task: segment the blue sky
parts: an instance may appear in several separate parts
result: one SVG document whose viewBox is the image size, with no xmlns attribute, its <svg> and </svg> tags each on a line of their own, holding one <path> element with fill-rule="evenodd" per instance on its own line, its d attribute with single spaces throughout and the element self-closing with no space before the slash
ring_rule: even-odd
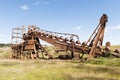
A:
<svg viewBox="0 0 120 80">
<path fill-rule="evenodd" d="M 120 32 L 120 0 L 0 0 L 0 43 L 10 43 L 11 41 L 11 34 L 12 28 L 24 25 L 36 25 L 40 27 L 42 29 L 53 31 L 61 32 L 72 33 L 79 35 L 80 39 L 81 42 L 86 41 L 87 41 L 90 36 L 98 24 L 99 22 L 99 20 L 103 13 L 107 14 L 109 18 L 109 20 L 107 24 L 106 31 L 104 39 L 104 44 L 106 41 L 110 41 L 112 45 L 120 44 L 120 36 L 119 38 Z"/>
</svg>

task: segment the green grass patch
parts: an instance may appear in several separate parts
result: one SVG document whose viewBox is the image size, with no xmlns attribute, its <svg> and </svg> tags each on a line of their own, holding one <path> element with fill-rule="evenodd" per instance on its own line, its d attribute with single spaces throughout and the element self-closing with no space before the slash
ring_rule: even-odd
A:
<svg viewBox="0 0 120 80">
<path fill-rule="evenodd" d="M 37 60 L 23 59 L 21 60 L 9 59 L 10 58 L 11 54 L 10 52 L 10 48 L 0 48 L 0 80 L 120 80 L 120 58 L 96 58 L 89 61 L 81 60 L 43 60 L 39 59 Z M 54 53 L 52 49 L 51 51 L 52 48 L 47 47 L 45 48 L 49 50 L 49 52 Z M 5 58 L 9 58 L 7 59 Z"/>
<path fill-rule="evenodd" d="M 119 65 L 115 66 L 109 65 L 105 63 L 107 63 L 111 60 L 114 64 L 117 59 L 108 59 L 110 60 L 104 59 L 100 59 L 104 61 L 102 62 L 100 62 L 99 59 L 95 59 L 90 62 L 77 62 L 73 60 L 72 61 L 70 60 L 65 61 L 59 60 L 26 60 L 15 60 L 4 59 L 0 60 L 0 76 L 1 74 L 0 80 L 119 80 L 120 78 L 119 76 L 120 72 L 120 67 Z"/>
</svg>

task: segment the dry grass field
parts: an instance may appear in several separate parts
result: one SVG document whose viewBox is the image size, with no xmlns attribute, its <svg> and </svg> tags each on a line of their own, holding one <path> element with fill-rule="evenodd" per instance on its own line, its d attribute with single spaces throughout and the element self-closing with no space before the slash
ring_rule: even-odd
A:
<svg viewBox="0 0 120 80">
<path fill-rule="evenodd" d="M 120 80 L 120 58 L 97 58 L 87 62 L 83 60 L 41 60 L 29 60 L 23 59 L 21 60 L 9 59 L 10 53 L 10 48 L 0 48 L 0 80 Z"/>
</svg>

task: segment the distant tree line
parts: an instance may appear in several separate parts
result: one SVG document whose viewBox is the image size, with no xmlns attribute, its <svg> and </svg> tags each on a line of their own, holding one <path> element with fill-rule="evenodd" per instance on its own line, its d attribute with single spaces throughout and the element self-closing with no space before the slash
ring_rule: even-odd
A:
<svg viewBox="0 0 120 80">
<path fill-rule="evenodd" d="M 0 47 L 10 47 L 10 43 L 6 44 L 4 43 L 0 43 Z"/>
</svg>

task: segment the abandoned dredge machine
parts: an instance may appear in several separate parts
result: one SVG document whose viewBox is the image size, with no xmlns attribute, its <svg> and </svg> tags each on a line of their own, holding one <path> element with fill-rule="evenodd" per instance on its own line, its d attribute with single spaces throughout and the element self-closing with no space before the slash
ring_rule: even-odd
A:
<svg viewBox="0 0 120 80">
<path fill-rule="evenodd" d="M 44 53 L 48 55 L 50 59 L 51 58 L 53 57 L 47 53 L 47 52 L 42 45 L 41 45 L 39 40 L 42 40 L 55 46 L 59 48 L 60 49 L 56 50 L 57 52 L 62 51 L 70 51 L 71 53 L 71 55 L 65 55 L 63 56 L 59 55 L 59 58 L 82 58 L 84 54 L 88 54 L 87 60 L 88 60 L 93 57 L 102 56 L 104 56 L 104 52 L 106 51 L 110 51 L 110 44 L 108 41 L 106 44 L 106 48 L 104 49 L 102 49 L 102 46 L 104 34 L 106 23 L 108 20 L 108 18 L 106 14 L 103 14 L 97 27 L 92 34 L 88 40 L 89 41 L 84 42 L 81 44 L 77 35 L 73 34 L 61 33 L 57 32 L 53 32 L 40 29 L 38 27 L 34 26 L 29 26 L 26 28 L 25 26 L 21 27 L 19 27 L 12 29 L 12 34 L 11 47 L 13 52 L 12 55 L 13 58 L 20 59 L 25 57 L 30 59 L 34 59 L 39 58 L 39 53 L 41 52 L 43 57 L 44 57 Z M 74 38 L 78 39 L 75 42 Z M 80 54 L 75 54 L 78 53 Z"/>
</svg>

